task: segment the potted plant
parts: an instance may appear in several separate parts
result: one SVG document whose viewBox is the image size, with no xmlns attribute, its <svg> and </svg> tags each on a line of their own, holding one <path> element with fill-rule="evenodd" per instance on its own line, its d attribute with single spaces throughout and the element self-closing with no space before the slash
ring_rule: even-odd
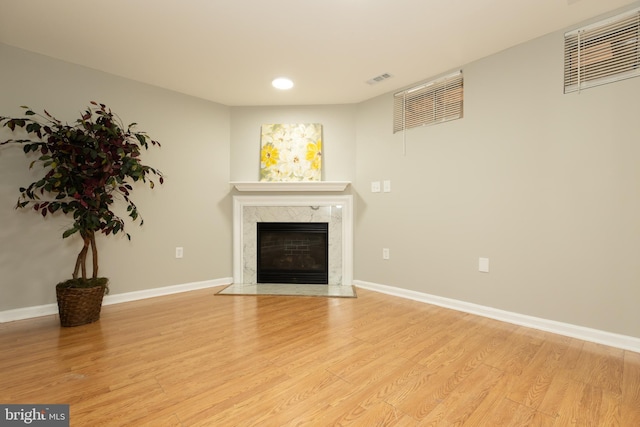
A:
<svg viewBox="0 0 640 427">
<path fill-rule="evenodd" d="M 140 220 L 144 224 L 136 206 L 130 198 L 133 188 L 132 183 L 138 181 L 149 182 L 150 188 L 154 187 L 153 175 L 163 184 L 163 174 L 158 170 L 142 164 L 139 157 L 142 149 L 148 149 L 149 144 L 160 146 L 158 142 L 150 138 L 146 133 L 135 130 L 136 122 L 126 126 L 106 105 L 92 102 L 73 124 L 67 124 L 55 118 L 45 110 L 43 116 L 24 106 L 26 118 L 0 117 L 0 124 L 13 132 L 23 130 L 30 138 L 1 141 L 0 145 L 13 143 L 21 144 L 26 155 L 37 155 L 29 166 L 40 165 L 44 173 L 43 177 L 27 186 L 19 188 L 20 194 L 16 208 L 30 207 L 44 217 L 61 213 L 73 217 L 73 224 L 62 234 L 63 239 L 77 234 L 83 240 L 83 245 L 76 259 L 71 279 L 56 285 L 61 326 L 74 326 L 90 323 L 99 319 L 103 295 L 108 291 L 108 279 L 98 276 L 98 253 L 96 243 L 96 233 L 108 235 L 124 232 L 125 222 L 111 210 L 117 198 L 125 202 L 128 215 L 133 221 Z M 90 250 L 92 261 L 92 275 L 87 275 L 87 259 Z"/>
</svg>

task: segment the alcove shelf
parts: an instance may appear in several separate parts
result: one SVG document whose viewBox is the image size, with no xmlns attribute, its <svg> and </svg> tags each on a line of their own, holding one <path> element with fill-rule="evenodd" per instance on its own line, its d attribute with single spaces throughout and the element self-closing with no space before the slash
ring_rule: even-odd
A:
<svg viewBox="0 0 640 427">
<path fill-rule="evenodd" d="M 350 185 L 350 181 L 306 181 L 284 182 L 249 181 L 239 182 L 238 181 L 229 183 L 239 191 L 244 192 L 312 192 L 342 192 Z"/>
</svg>

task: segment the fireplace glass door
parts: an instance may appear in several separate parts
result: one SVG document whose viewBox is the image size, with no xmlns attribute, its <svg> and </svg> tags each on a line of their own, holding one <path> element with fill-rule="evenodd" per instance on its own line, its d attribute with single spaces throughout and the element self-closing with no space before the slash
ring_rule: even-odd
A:
<svg viewBox="0 0 640 427">
<path fill-rule="evenodd" d="M 257 222 L 257 283 L 263 283 L 328 284 L 328 223 L 276 222 Z"/>
</svg>

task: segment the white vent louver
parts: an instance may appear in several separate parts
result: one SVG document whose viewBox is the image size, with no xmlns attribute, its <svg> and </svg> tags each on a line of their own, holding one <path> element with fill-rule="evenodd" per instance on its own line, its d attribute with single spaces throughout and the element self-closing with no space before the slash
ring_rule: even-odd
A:
<svg viewBox="0 0 640 427">
<path fill-rule="evenodd" d="M 392 75 L 388 73 L 385 73 L 378 76 L 372 78 L 366 81 L 367 84 L 373 85 L 381 82 L 392 77 Z"/>
<path fill-rule="evenodd" d="M 640 75 L 640 9 L 635 9 L 606 20 L 569 32 L 565 34 L 564 87 L 564 92 L 567 93 Z"/>
</svg>

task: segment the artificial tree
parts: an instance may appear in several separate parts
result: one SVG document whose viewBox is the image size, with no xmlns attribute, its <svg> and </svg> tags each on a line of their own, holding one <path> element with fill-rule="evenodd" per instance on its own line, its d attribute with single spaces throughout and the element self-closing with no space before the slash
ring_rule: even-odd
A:
<svg viewBox="0 0 640 427">
<path fill-rule="evenodd" d="M 98 283 L 106 287 L 106 280 L 98 277 L 98 253 L 96 243 L 96 232 L 108 235 L 124 232 L 127 238 L 132 238 L 124 230 L 125 222 L 111 209 L 118 198 L 125 203 L 128 216 L 143 223 L 137 207 L 130 198 L 134 181 L 149 182 L 150 188 L 154 187 L 153 175 L 163 184 L 163 176 L 160 171 L 140 162 L 141 149 L 161 145 L 144 132 L 135 130 L 136 122 L 125 127 L 119 117 L 103 104 L 92 102 L 73 124 L 67 124 L 55 118 L 45 110 L 43 115 L 36 113 L 28 107 L 24 107 L 26 117 L 16 118 L 0 116 L 0 124 L 14 132 L 21 130 L 31 138 L 3 140 L 0 144 L 21 144 L 25 153 L 39 156 L 30 163 L 30 169 L 39 164 L 45 173 L 44 177 L 19 190 L 20 194 L 16 208 L 31 207 L 44 217 L 61 212 L 73 216 L 73 224 L 62 234 L 63 239 L 78 233 L 83 241 L 83 246 L 76 259 L 71 279 L 58 286 L 85 287 Z M 92 275 L 87 277 L 87 260 L 90 249 L 92 254 Z"/>
</svg>

